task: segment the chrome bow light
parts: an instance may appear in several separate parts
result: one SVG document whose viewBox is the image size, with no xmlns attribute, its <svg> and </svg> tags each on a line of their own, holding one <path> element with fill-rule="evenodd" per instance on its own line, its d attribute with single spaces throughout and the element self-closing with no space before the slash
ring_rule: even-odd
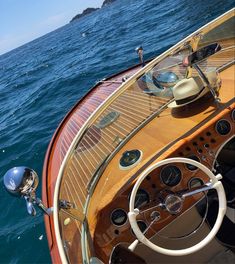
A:
<svg viewBox="0 0 235 264">
<path fill-rule="evenodd" d="M 26 204 L 27 210 L 30 215 L 35 216 L 36 214 L 36 210 L 34 206 L 35 203 L 44 213 L 45 213 L 49 215 L 52 211 L 52 208 L 47 208 L 45 207 L 40 199 L 36 197 L 36 189 L 38 185 L 39 181 L 39 179 L 37 173 L 33 170 L 27 167 L 22 166 L 20 167 L 15 167 L 7 171 L 4 176 L 4 185 L 7 191 L 12 195 L 18 197 L 24 197 Z"/>
</svg>

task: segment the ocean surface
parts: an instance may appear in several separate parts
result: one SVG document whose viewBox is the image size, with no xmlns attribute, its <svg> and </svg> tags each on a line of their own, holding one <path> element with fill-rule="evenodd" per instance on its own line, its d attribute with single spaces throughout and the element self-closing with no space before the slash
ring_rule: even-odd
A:
<svg viewBox="0 0 235 264">
<path fill-rule="evenodd" d="M 138 62 L 137 56 L 134 50 L 139 45 L 143 45 L 145 59 L 151 58 L 159 54 L 206 23 L 217 17 L 234 6 L 234 0 L 196 0 L 117 0 L 115 3 L 81 19 L 69 24 L 12 51 L 0 56 L 0 263 L 51 263 L 44 226 L 42 213 L 38 212 L 37 217 L 32 217 L 27 214 L 24 200 L 11 197 L 5 190 L 3 186 L 3 176 L 7 170 L 14 166 L 24 165 L 32 168 L 37 171 L 41 180 L 42 168 L 46 149 L 55 130 L 64 116 L 81 97 L 99 80 L 133 65 Z M 36 194 L 41 195 L 41 184 Z"/>
</svg>

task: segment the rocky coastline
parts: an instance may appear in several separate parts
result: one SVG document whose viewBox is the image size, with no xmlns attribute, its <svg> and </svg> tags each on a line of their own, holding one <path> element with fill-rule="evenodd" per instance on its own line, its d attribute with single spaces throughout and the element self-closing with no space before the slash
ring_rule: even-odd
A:
<svg viewBox="0 0 235 264">
<path fill-rule="evenodd" d="M 90 8 L 86 8 L 82 13 L 77 15 L 71 19 L 70 23 L 76 21 L 82 17 L 83 17 L 100 9 L 101 8 L 94 8 L 88 7 Z M 101 7 L 102 8 L 106 6 L 111 4 L 117 0 L 104 0 L 104 1 Z"/>
</svg>

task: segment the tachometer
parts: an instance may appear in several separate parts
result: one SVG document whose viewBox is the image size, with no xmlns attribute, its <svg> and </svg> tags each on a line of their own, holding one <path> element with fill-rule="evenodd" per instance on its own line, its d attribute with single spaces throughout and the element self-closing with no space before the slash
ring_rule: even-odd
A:
<svg viewBox="0 0 235 264">
<path fill-rule="evenodd" d="M 181 173 L 180 169 L 176 166 L 172 165 L 170 165 L 165 167 L 161 170 L 160 175 L 161 181 L 166 185 L 172 187 L 176 185 L 180 182 L 181 178 Z"/>
</svg>

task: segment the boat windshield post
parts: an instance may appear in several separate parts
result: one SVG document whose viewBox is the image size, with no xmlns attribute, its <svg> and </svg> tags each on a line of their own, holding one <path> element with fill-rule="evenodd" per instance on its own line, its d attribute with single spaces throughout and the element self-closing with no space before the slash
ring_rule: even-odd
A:
<svg viewBox="0 0 235 264">
<path fill-rule="evenodd" d="M 221 46 L 217 43 L 213 43 L 213 44 L 208 45 L 192 53 L 183 60 L 183 65 L 187 67 L 188 66 L 190 66 L 194 68 L 203 81 L 207 86 L 210 91 L 216 102 L 219 102 L 220 100 L 217 95 L 214 89 L 208 79 L 199 66 L 198 63 L 209 57 L 213 55 L 221 50 Z"/>
<path fill-rule="evenodd" d="M 135 49 L 135 50 L 137 53 L 139 57 L 140 61 L 140 62 L 142 65 L 143 68 L 145 65 L 145 64 L 143 56 L 143 48 L 144 47 L 140 46 Z"/>
</svg>

